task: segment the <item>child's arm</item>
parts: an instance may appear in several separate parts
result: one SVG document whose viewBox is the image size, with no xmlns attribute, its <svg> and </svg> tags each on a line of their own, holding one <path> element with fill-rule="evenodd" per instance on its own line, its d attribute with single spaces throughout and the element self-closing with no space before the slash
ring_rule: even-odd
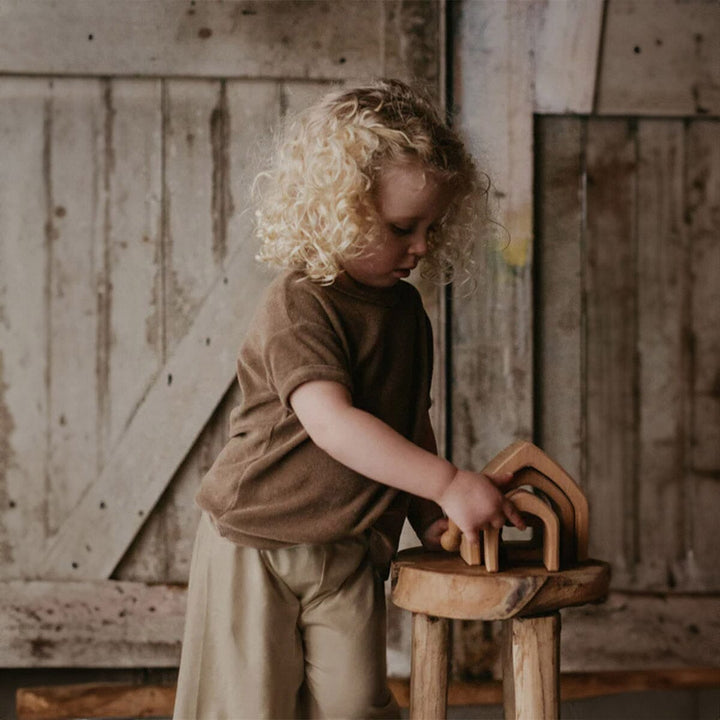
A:
<svg viewBox="0 0 720 720">
<path fill-rule="evenodd" d="M 448 521 L 439 505 L 431 500 L 414 495 L 410 495 L 410 500 L 408 510 L 408 520 L 425 548 L 432 550 L 442 550 L 441 537 L 448 527 Z M 437 445 L 429 414 L 427 412 L 423 420 L 423 426 L 420 431 L 420 439 L 417 445 L 433 454 L 437 454 Z"/>
<path fill-rule="evenodd" d="M 518 527 L 524 528 L 524 521 L 512 504 L 496 487 L 512 478 L 511 473 L 496 477 L 457 469 L 449 462 L 409 441 L 376 417 L 353 406 L 349 392 L 342 384 L 330 381 L 310 381 L 298 387 L 290 397 L 290 404 L 312 440 L 333 458 L 359 473 L 379 482 L 437 502 L 468 538 L 476 537 L 479 531 L 490 527 L 501 528 L 507 520 Z"/>
</svg>

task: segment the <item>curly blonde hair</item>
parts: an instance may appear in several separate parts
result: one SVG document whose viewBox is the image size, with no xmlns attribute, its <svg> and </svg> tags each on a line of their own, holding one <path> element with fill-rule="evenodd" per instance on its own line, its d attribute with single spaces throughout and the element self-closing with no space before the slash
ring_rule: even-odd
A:
<svg viewBox="0 0 720 720">
<path fill-rule="evenodd" d="M 453 197 L 437 228 L 428 239 L 428 251 L 421 264 L 423 276 L 445 283 L 457 277 L 459 269 L 468 275 L 482 197 L 488 190 L 481 186 L 475 164 L 458 136 L 441 120 L 431 101 L 421 92 L 398 80 L 383 80 L 366 86 L 332 92 L 290 122 L 279 137 L 271 168 L 259 174 L 252 189 L 256 204 L 256 233 L 262 244 L 257 258 L 272 265 L 300 270 L 312 280 L 329 285 L 341 271 L 343 259 L 356 256 L 380 231 L 374 193 L 380 171 L 390 163 L 418 162 L 451 188 Z"/>
</svg>

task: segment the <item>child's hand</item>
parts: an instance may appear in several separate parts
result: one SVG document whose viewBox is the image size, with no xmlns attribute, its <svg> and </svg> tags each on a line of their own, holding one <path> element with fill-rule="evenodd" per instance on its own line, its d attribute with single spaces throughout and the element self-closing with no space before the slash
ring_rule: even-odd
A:
<svg viewBox="0 0 720 720">
<path fill-rule="evenodd" d="M 511 501 L 506 498 L 498 488 L 511 480 L 513 473 L 502 473 L 495 475 L 459 470 L 440 498 L 439 503 L 450 519 L 451 518 L 470 542 L 478 542 L 479 531 L 492 528 L 501 529 L 507 521 L 522 530 L 526 528 L 526 523 Z"/>
<path fill-rule="evenodd" d="M 436 520 L 429 525 L 422 533 L 420 539 L 424 548 L 428 550 L 435 551 L 442 550 L 440 539 L 448 528 L 448 519 L 443 517 Z"/>
</svg>

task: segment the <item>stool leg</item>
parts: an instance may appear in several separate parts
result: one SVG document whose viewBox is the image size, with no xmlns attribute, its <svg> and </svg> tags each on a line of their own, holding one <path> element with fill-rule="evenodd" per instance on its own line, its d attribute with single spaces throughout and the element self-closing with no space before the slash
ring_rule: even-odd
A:
<svg viewBox="0 0 720 720">
<path fill-rule="evenodd" d="M 524 618 L 515 618 L 504 622 L 503 682 L 504 712 L 506 720 L 553 720 L 559 718 L 559 660 L 560 638 L 560 616 L 557 612 L 548 615 Z"/>
<path fill-rule="evenodd" d="M 446 718 L 447 706 L 449 627 L 448 619 L 429 616 L 419 613 L 413 613 L 410 694 L 410 720 L 438 720 Z"/>
</svg>

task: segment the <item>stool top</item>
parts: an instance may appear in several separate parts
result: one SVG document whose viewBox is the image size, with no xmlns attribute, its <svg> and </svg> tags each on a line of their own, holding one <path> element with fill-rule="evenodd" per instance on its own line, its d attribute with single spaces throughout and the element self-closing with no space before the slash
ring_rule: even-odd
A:
<svg viewBox="0 0 720 720">
<path fill-rule="evenodd" d="M 603 601 L 609 592 L 610 568 L 608 563 L 595 560 L 588 560 L 568 569 L 550 573 L 542 566 L 513 567 L 500 572 L 488 573 L 483 566 L 469 566 L 456 554 L 426 551 L 422 548 L 413 548 L 399 553 L 392 566 L 392 600 L 398 606 L 413 612 L 446 618 L 488 620 L 501 620 L 516 616 L 538 615 L 565 607 Z"/>
</svg>

